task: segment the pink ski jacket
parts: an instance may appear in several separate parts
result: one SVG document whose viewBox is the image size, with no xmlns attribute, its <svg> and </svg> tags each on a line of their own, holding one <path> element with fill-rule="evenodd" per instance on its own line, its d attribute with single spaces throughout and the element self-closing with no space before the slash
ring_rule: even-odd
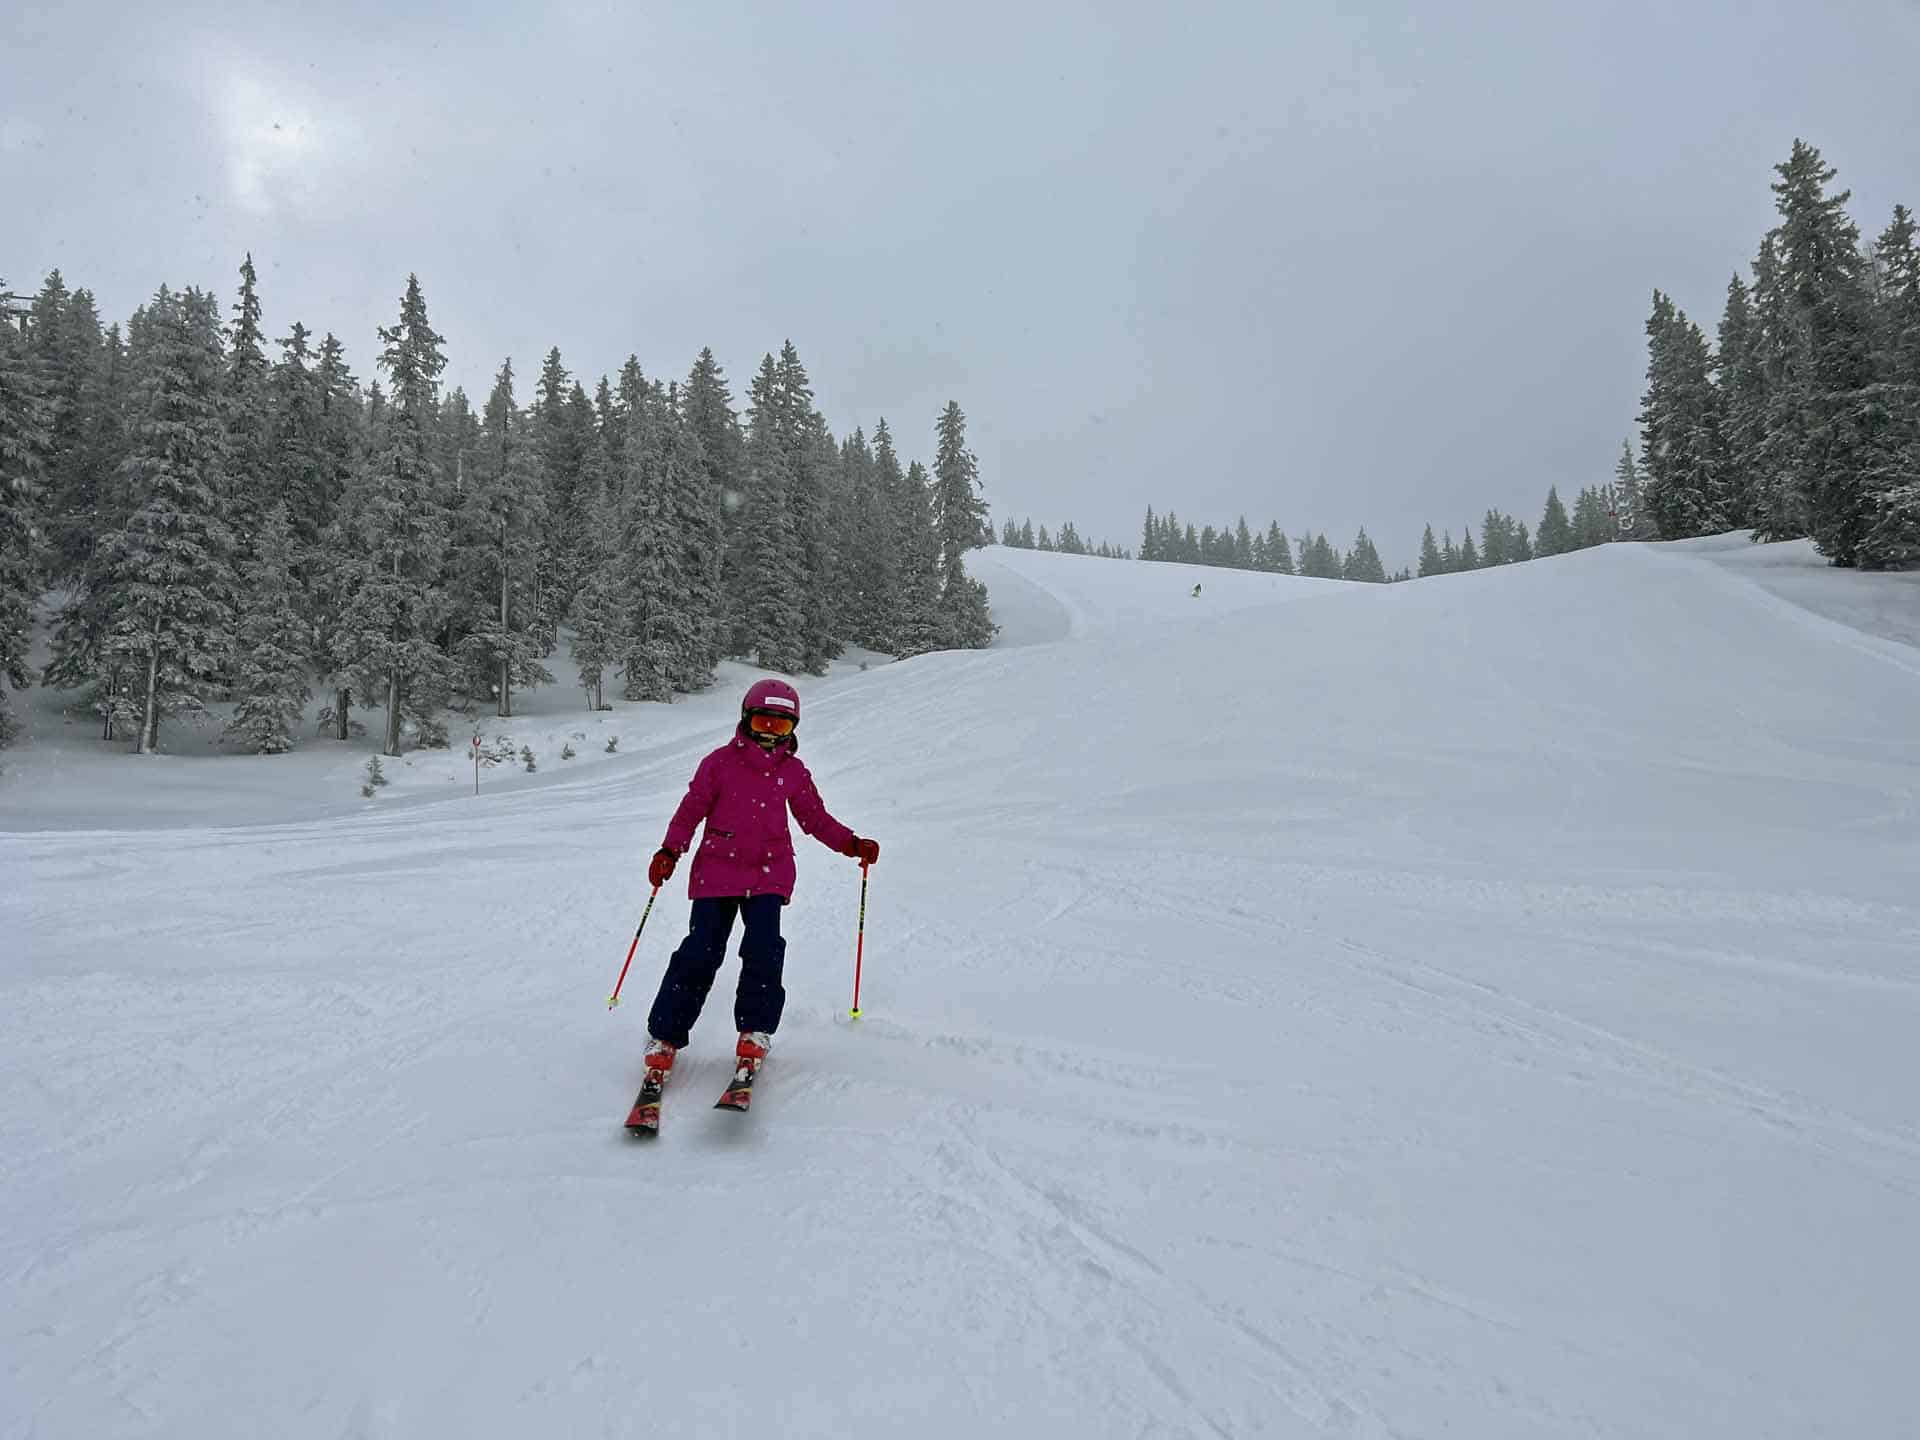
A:
<svg viewBox="0 0 1920 1440">
<path fill-rule="evenodd" d="M 705 820 L 705 835 L 689 869 L 689 896 L 694 899 L 775 894 L 790 900 L 796 879 L 795 854 L 786 816 L 789 808 L 805 832 L 836 851 L 844 851 L 854 833 L 827 812 L 808 770 L 789 742 L 767 751 L 738 733 L 730 742 L 708 754 L 701 762 L 668 827 L 663 844 L 681 854 L 690 846 L 695 827 Z"/>
</svg>

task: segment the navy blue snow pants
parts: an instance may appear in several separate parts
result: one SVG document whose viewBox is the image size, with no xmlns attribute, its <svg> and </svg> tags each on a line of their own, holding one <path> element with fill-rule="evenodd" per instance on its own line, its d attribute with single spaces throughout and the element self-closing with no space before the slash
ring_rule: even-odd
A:
<svg viewBox="0 0 1920 1440">
<path fill-rule="evenodd" d="M 689 934 L 671 957 L 647 1021 L 650 1036 L 677 1046 L 685 1046 L 722 963 L 736 914 L 744 919 L 744 934 L 739 953 L 742 963 L 733 1016 L 737 1031 L 773 1033 L 777 1030 L 786 998 L 782 982 L 785 942 L 779 931 L 783 899 L 779 895 L 763 894 L 746 897 L 705 898 L 692 900 Z"/>
</svg>

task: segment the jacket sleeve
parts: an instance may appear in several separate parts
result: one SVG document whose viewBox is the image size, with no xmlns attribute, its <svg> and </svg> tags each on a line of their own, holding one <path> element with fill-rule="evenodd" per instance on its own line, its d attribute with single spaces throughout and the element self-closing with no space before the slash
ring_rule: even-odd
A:
<svg viewBox="0 0 1920 1440">
<path fill-rule="evenodd" d="M 663 843 L 666 848 L 684 854 L 690 846 L 695 828 L 710 814 L 718 793 L 718 771 L 717 756 L 709 754 L 698 766 L 687 791 L 670 820 Z"/>
<path fill-rule="evenodd" d="M 789 798 L 790 809 L 803 831 L 837 852 L 844 853 L 855 834 L 827 811 L 809 772 L 803 770 L 800 785 Z"/>
</svg>

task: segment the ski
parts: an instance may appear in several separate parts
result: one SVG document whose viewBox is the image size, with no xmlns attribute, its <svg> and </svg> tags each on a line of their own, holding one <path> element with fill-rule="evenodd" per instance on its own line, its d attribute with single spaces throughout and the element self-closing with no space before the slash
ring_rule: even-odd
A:
<svg viewBox="0 0 1920 1440">
<path fill-rule="evenodd" d="M 736 1064 L 731 1081 L 714 1108 L 745 1112 L 750 1106 L 753 1088 L 758 1072 L 766 1057 L 771 1043 L 770 1035 L 763 1032 L 743 1032 L 739 1036 L 736 1048 Z"/>
<path fill-rule="evenodd" d="M 717 1102 L 714 1108 L 746 1113 L 750 1106 L 755 1081 L 762 1062 L 762 1057 L 738 1056 L 736 1067 L 728 1087 Z"/>
<path fill-rule="evenodd" d="M 663 1093 L 671 1073 L 673 1051 L 664 1045 L 650 1050 L 642 1086 L 625 1122 L 625 1127 L 629 1134 L 638 1138 L 657 1136 Z"/>
<path fill-rule="evenodd" d="M 639 1138 L 650 1138 L 658 1135 L 661 1104 L 664 1088 L 660 1072 L 650 1070 L 625 1121 L 625 1127 L 629 1135 Z"/>
</svg>

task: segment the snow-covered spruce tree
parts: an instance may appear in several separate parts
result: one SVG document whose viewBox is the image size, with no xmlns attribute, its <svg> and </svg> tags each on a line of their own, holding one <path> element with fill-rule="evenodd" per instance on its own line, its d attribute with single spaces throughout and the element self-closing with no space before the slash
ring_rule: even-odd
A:
<svg viewBox="0 0 1920 1440">
<path fill-rule="evenodd" d="M 568 551 L 573 571 L 551 611 L 553 623 L 548 629 L 557 630 L 558 619 L 564 616 L 578 582 L 582 536 L 593 505 L 596 485 L 605 485 L 609 480 L 604 449 L 598 442 L 596 413 L 591 399 L 584 387 L 576 381 L 568 391 L 566 418 L 580 459 L 564 509 L 550 521 L 550 529 L 556 529 Z M 547 641 L 549 652 L 553 642 L 551 633 Z"/>
<path fill-rule="evenodd" d="M 832 443 L 828 492 L 827 532 L 831 569 L 828 581 L 831 590 L 834 637 L 843 648 L 846 643 L 861 643 L 860 634 L 864 627 L 866 560 L 859 545 L 863 518 L 858 497 L 864 488 L 870 488 L 870 478 L 862 475 L 860 457 L 851 452 L 852 437 Z"/>
<path fill-rule="evenodd" d="M 799 631 L 796 640 L 799 668 L 818 675 L 841 650 L 835 634 L 839 603 L 833 587 L 837 567 L 830 521 L 835 508 L 833 489 L 838 477 L 838 449 L 813 403 L 812 384 L 791 341 L 784 342 L 777 370 L 777 428 L 788 471 L 788 521 L 792 532 L 793 560 L 802 588 L 792 600 L 798 614 Z"/>
<path fill-rule="evenodd" d="M 1507 542 L 1508 546 L 1509 563 L 1524 563 L 1535 558 L 1535 551 L 1530 531 L 1524 522 L 1509 516 L 1510 523 Z"/>
<path fill-rule="evenodd" d="M 70 583 L 82 574 L 111 518 L 102 514 L 102 491 L 111 484 L 111 470 L 123 456 L 118 453 L 101 453 L 88 442 L 95 415 L 106 399 L 100 392 L 102 336 L 93 298 L 86 289 L 70 290 L 58 269 L 51 272 L 32 302 L 24 331 L 27 355 L 43 389 L 48 437 L 42 513 L 50 546 L 48 559 L 54 579 Z"/>
<path fill-rule="evenodd" d="M 296 538 L 301 547 L 299 569 L 313 643 L 311 668 L 328 683 L 332 698 L 322 714 L 338 739 L 347 740 L 352 732 L 352 677 L 347 671 L 345 620 L 363 565 L 353 546 L 355 516 L 348 501 L 349 489 L 363 472 L 364 459 L 376 431 L 372 405 L 363 404 L 357 383 L 346 364 L 342 344 L 329 332 L 322 341 L 314 371 L 314 390 L 319 409 L 314 441 L 317 464 L 310 474 L 310 487 L 290 490 Z"/>
<path fill-rule="evenodd" d="M 190 289 L 175 296 L 163 287 L 148 307 L 151 336 L 138 383 L 131 452 L 123 466 L 122 482 L 134 507 L 123 528 L 102 544 L 112 610 L 101 661 L 129 675 L 132 692 L 121 691 L 128 715 L 138 714 L 137 753 L 155 749 L 163 717 L 201 711 L 232 658 L 236 602 L 232 536 L 223 516 L 225 501 L 224 367 L 217 304 L 210 295 Z"/>
<path fill-rule="evenodd" d="M 1639 471 L 1635 463 L 1631 442 L 1623 441 L 1621 458 L 1616 466 L 1614 486 L 1614 521 L 1618 539 L 1643 540 L 1652 538 L 1652 531 L 1645 512 Z M 1753 503 L 1757 507 L 1760 502 L 1760 472 L 1756 467 Z"/>
<path fill-rule="evenodd" d="M 579 514 L 578 490 L 592 437 L 592 407 L 573 381 L 557 348 L 552 348 L 543 363 L 532 410 L 533 433 L 545 482 L 545 524 L 536 582 L 537 633 L 542 655 L 551 652 L 561 617 L 567 613 L 580 578 L 582 559 L 575 546 L 574 524 Z"/>
<path fill-rule="evenodd" d="M 725 569 L 735 517 L 739 511 L 743 482 L 743 440 L 726 378 L 710 349 L 703 349 L 690 371 L 680 397 L 680 412 L 698 446 L 704 480 L 700 503 L 705 522 L 689 542 L 699 547 L 703 621 L 699 659 L 707 673 L 728 651 L 730 589 Z"/>
<path fill-rule="evenodd" d="M 1490 568 L 1509 563 L 1510 521 L 1496 509 L 1489 509 L 1484 515 L 1481 523 L 1479 560 L 1481 568 Z"/>
<path fill-rule="evenodd" d="M 286 505 L 275 505 L 261 518 L 252 556 L 243 567 L 240 586 L 241 609 L 234 680 L 235 712 L 225 731 L 259 753 L 280 754 L 292 749 L 309 691 L 306 663 L 312 647 L 308 624 L 303 615 L 295 574 L 296 546 Z"/>
<path fill-rule="evenodd" d="M 1913 216 L 1904 206 L 1896 206 L 1891 223 L 1876 241 L 1875 260 L 1879 294 L 1876 333 L 1876 367 L 1887 420 L 1869 477 L 1874 508 L 1874 524 L 1860 547 L 1859 564 L 1865 568 L 1920 566 L 1920 253 Z"/>
<path fill-rule="evenodd" d="M 1557 492 L 1557 486 L 1550 486 L 1535 544 L 1535 554 L 1542 558 L 1565 553 L 1574 548 L 1572 528 L 1566 509 Z"/>
<path fill-rule="evenodd" d="M 442 577 L 449 532 L 433 448 L 439 377 L 445 364 L 441 337 L 432 330 L 417 278 L 410 275 L 397 326 L 379 329 L 383 347 L 379 364 L 389 377 L 393 395 L 376 423 L 376 439 L 363 461 L 349 500 L 353 514 L 343 540 L 357 560 L 340 628 L 343 665 L 363 695 L 380 695 L 387 711 L 383 754 L 400 755 L 405 718 L 416 719 L 423 739 L 431 743 L 444 737 L 438 713 L 448 691 L 449 667 L 435 640 L 445 617 Z"/>
<path fill-rule="evenodd" d="M 1456 554 L 1457 568 L 1462 571 L 1470 571 L 1480 568 L 1482 563 L 1474 541 L 1472 528 L 1470 525 L 1463 527 L 1463 536 Z"/>
<path fill-rule="evenodd" d="M 1798 349 L 1780 265 L 1778 230 L 1764 236 L 1753 264 L 1753 283 L 1749 290 L 1755 325 L 1754 344 L 1764 401 L 1754 434 L 1741 437 L 1748 442 L 1747 461 L 1751 470 L 1751 520 L 1756 541 L 1779 541 L 1807 535 L 1804 500 L 1797 486 L 1800 445 L 1794 378 L 1798 368 Z M 1643 455 L 1641 467 L 1641 539 L 1657 538 L 1657 530 L 1645 502 L 1645 487 L 1650 474 Z"/>
<path fill-rule="evenodd" d="M 899 654 L 901 627 L 906 608 L 906 592 L 913 526 L 926 520 L 924 503 L 917 504 L 897 453 L 888 423 L 883 416 L 877 423 L 872 442 L 872 487 L 876 514 L 864 535 L 885 552 L 873 570 L 880 587 L 874 598 L 868 643 L 870 647 L 888 654 Z M 1030 526 L 1019 543 L 1031 549 Z"/>
<path fill-rule="evenodd" d="M 100 538 L 122 522 L 128 505 L 117 476 L 129 448 L 128 427 L 131 413 L 134 373 L 118 323 L 108 327 L 97 348 L 89 346 L 95 360 L 83 391 L 85 415 L 80 460 L 67 463 L 65 485 L 71 503 L 59 512 L 65 520 L 71 542 L 84 543 L 87 559 L 96 551 Z M 61 584 L 85 576 L 84 560 L 79 569 L 49 575 Z M 82 314 L 77 323 L 86 337 L 95 333 L 90 316 Z"/>
<path fill-rule="evenodd" d="M 277 504 L 285 506 L 300 569 L 326 523 L 334 496 L 322 439 L 323 401 L 308 329 L 296 321 L 290 333 L 280 341 L 282 355 L 269 371 L 266 382 L 266 408 L 270 423 L 266 448 L 270 458 L 271 488 Z"/>
<path fill-rule="evenodd" d="M 1612 538 L 1613 527 L 1609 514 L 1609 502 L 1603 493 L 1595 487 L 1583 487 L 1578 493 L 1571 519 L 1571 546 L 1575 549 L 1589 548 L 1606 543 Z"/>
<path fill-rule="evenodd" d="M 1343 576 L 1347 580 L 1376 583 L 1386 583 L 1386 572 L 1376 547 L 1362 527 L 1359 531 L 1354 545 L 1344 561 Z"/>
<path fill-rule="evenodd" d="M 442 477 L 444 502 L 451 516 L 461 510 L 473 487 L 473 476 L 470 469 L 477 461 L 483 442 L 480 417 L 476 415 L 463 387 L 456 385 L 441 396 L 433 429 L 436 472 Z M 456 551 L 465 542 L 456 527 L 452 542 Z"/>
<path fill-rule="evenodd" d="M 624 462 L 624 446 L 626 411 L 623 404 L 607 376 L 603 375 L 597 383 L 593 398 L 595 417 L 595 434 L 603 450 L 611 473 L 617 475 L 619 466 Z M 637 357 L 630 357 L 637 364 Z"/>
<path fill-rule="evenodd" d="M 964 555 L 979 544 L 988 509 L 979 492 L 977 458 L 966 446 L 965 417 L 957 403 L 949 400 L 936 426 L 938 440 L 934 473 L 934 520 L 941 546 L 941 612 L 948 645 L 954 648 L 982 648 L 990 644 L 996 628 L 991 619 L 985 586 L 965 575 Z"/>
<path fill-rule="evenodd" d="M 236 564 L 244 565 L 252 550 L 266 511 L 286 498 L 277 492 L 269 402 L 269 364 L 265 352 L 255 269 L 249 252 L 240 269 L 241 284 L 227 331 L 227 359 L 225 385 L 227 519 L 234 536 Z"/>
<path fill-rule="evenodd" d="M 459 653 L 485 677 L 500 717 L 511 717 L 514 690 L 553 680 L 540 661 L 536 580 L 541 547 L 548 521 L 540 454 L 533 444 L 530 424 L 516 403 L 510 358 L 502 363 L 485 409 L 457 523 L 462 542 L 458 558 L 462 637 Z"/>
<path fill-rule="evenodd" d="M 638 388 L 630 409 L 623 472 L 619 480 L 618 541 L 612 553 L 617 571 L 620 615 L 616 628 L 620 638 L 615 654 L 623 675 L 623 692 L 626 699 L 665 702 L 671 699 L 679 596 L 683 587 L 678 564 L 682 553 L 675 530 L 666 453 L 671 440 L 668 427 L 671 417 L 663 390 L 649 381 Z"/>
<path fill-rule="evenodd" d="M 900 538 L 900 597 L 894 653 L 903 658 L 950 647 L 942 592 L 941 543 L 934 517 L 932 486 L 920 461 L 911 463 L 901 483 Z"/>
<path fill-rule="evenodd" d="M 1340 558 L 1323 532 L 1314 536 L 1308 544 L 1309 560 L 1303 573 L 1316 578 L 1336 579 L 1341 578 L 1342 570 Z"/>
<path fill-rule="evenodd" d="M 714 542 L 720 527 L 719 499 L 709 483 L 699 438 L 681 415 L 677 386 L 671 387 L 665 403 L 662 439 L 663 491 L 671 507 L 669 532 L 675 549 L 673 560 L 675 614 L 671 628 L 669 680 L 675 692 L 690 693 L 711 685 L 716 658 L 711 645 L 718 580 Z"/>
<path fill-rule="evenodd" d="M 679 581 L 678 602 L 684 617 L 684 641 L 679 647 L 671 678 L 676 691 L 687 693 L 702 691 L 713 683 L 716 667 L 722 656 L 724 609 L 722 570 L 724 554 L 723 490 L 714 479 L 699 432 L 687 416 L 685 391 L 677 385 L 670 387 L 665 409 L 672 422 L 664 437 L 670 493 L 675 508 L 673 531 L 679 554 L 676 563 Z"/>
<path fill-rule="evenodd" d="M 1517 524 L 1512 517 L 1496 509 L 1489 510 L 1483 517 L 1478 532 L 1478 567 L 1485 569 L 1514 563 L 1514 549 Z"/>
<path fill-rule="evenodd" d="M 1724 505 L 1726 489 L 1720 477 L 1723 460 L 1719 393 L 1711 378 L 1711 355 L 1703 333 L 1662 293 L 1656 290 L 1647 329 L 1649 344 L 1648 383 L 1640 413 L 1644 461 L 1643 497 L 1661 539 L 1673 539 L 1715 533 L 1730 524 Z M 1537 545 L 1541 556 L 1560 553 L 1571 544 L 1570 531 L 1565 544 L 1543 524 Z"/>
<path fill-rule="evenodd" d="M 148 373 L 157 330 L 148 306 L 140 306 L 128 320 L 126 346 L 119 345 L 117 329 L 103 351 L 100 402 L 88 437 L 98 474 L 76 474 L 50 460 L 52 493 L 45 506 L 61 519 L 49 528 L 52 579 L 67 592 L 55 618 L 50 660 L 41 679 L 48 687 L 81 691 L 81 704 L 102 718 L 102 738 L 111 741 L 134 724 L 128 657 L 115 653 L 107 643 L 122 593 L 105 540 L 123 530 L 134 505 L 124 475 L 137 405 L 136 380 Z"/>
<path fill-rule="evenodd" d="M 698 444 L 665 396 L 656 394 L 649 402 L 655 412 L 654 433 L 642 471 L 629 476 L 621 563 L 627 577 L 626 644 L 623 655 L 628 700 L 669 701 L 700 648 L 704 617 L 695 609 L 695 592 L 687 566 L 693 554 L 683 527 L 686 497 L 700 470 Z"/>
<path fill-rule="evenodd" d="M 1775 168 L 1781 178 L 1772 186 L 1782 222 L 1775 232 L 1792 349 L 1782 405 L 1774 407 L 1773 421 L 1788 427 L 1790 484 L 1799 495 L 1815 546 L 1836 565 L 1853 566 L 1874 519 L 1870 472 L 1887 416 L 1874 390 L 1873 305 L 1857 230 L 1843 209 L 1850 192 L 1826 193 L 1835 173 L 1812 146 L 1796 140 L 1790 158 Z"/>
<path fill-rule="evenodd" d="M 841 448 L 843 523 L 838 546 L 843 569 L 845 633 L 856 645 L 882 651 L 890 639 L 888 623 L 898 589 L 898 555 L 894 540 L 892 497 L 884 493 L 874 454 L 863 431 L 857 427 Z M 1017 544 L 1017 530 L 1009 521 L 1007 544 Z"/>
<path fill-rule="evenodd" d="M 0 747 L 12 740 L 16 729 L 7 704 L 7 691 L 25 689 L 30 682 L 29 653 L 31 623 L 43 573 L 40 511 L 45 495 L 50 439 L 50 411 L 45 382 L 18 326 L 12 297 L 0 280 Z"/>
<path fill-rule="evenodd" d="M 572 630 L 571 655 L 592 709 L 605 709 L 604 688 L 607 674 L 622 669 L 629 641 L 629 581 L 623 557 L 623 545 L 616 492 L 623 487 L 603 486 L 591 514 L 583 580 L 569 617 Z M 628 463 L 624 439 L 620 446 L 624 463 Z M 624 415 L 617 420 L 624 430 L 628 422 Z"/>
<path fill-rule="evenodd" d="M 557 346 L 548 351 L 537 383 L 532 418 L 535 442 L 539 449 L 549 489 L 547 499 L 549 513 L 555 517 L 563 516 L 571 505 L 573 489 L 585 459 L 585 437 L 577 427 L 570 402 L 575 385 Z"/>
<path fill-rule="evenodd" d="M 737 572 L 740 589 L 730 608 L 742 619 L 744 648 L 761 667 L 791 673 L 801 669 L 801 632 L 803 621 L 799 594 L 803 581 L 791 507 L 792 478 L 783 432 L 783 396 L 778 369 L 769 353 L 750 386 L 748 435 L 745 458 L 747 482 L 737 538 L 741 553 Z"/>
<path fill-rule="evenodd" d="M 1429 522 L 1424 528 L 1419 559 L 1418 574 L 1422 577 L 1445 573 L 1446 564 Z"/>
<path fill-rule="evenodd" d="M 644 407 L 653 390 L 636 355 L 630 354 L 621 367 L 613 392 L 611 414 L 605 423 L 618 428 L 618 434 L 606 434 L 606 449 L 612 468 L 611 500 L 617 512 L 624 499 L 626 479 L 637 459 L 628 449 L 637 430 L 644 437 L 651 422 L 644 415 Z"/>
<path fill-rule="evenodd" d="M 1718 506 L 1728 523 L 1736 527 L 1753 526 L 1759 513 L 1768 405 L 1764 334 L 1745 282 L 1736 274 L 1731 278 L 1718 335 L 1716 377 L 1721 398 L 1723 461 L 1718 478 L 1722 494 Z"/>
<path fill-rule="evenodd" d="M 1275 521 L 1270 523 L 1266 536 L 1266 568 L 1275 573 L 1291 575 L 1295 573 L 1295 564 L 1286 535 Z"/>
</svg>

